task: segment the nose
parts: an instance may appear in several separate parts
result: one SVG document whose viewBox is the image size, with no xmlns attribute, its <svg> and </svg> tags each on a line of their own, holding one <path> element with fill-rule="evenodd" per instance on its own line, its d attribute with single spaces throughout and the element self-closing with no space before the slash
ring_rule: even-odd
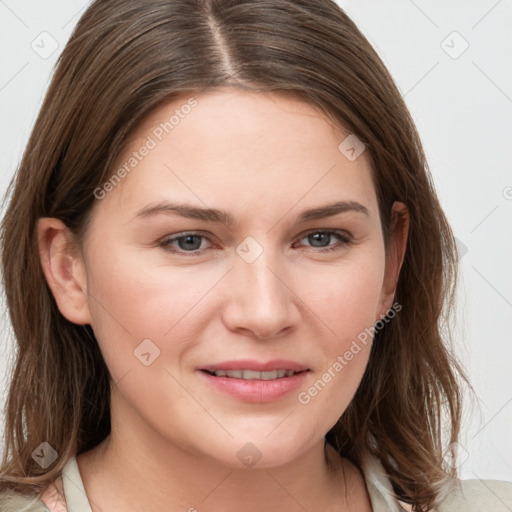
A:
<svg viewBox="0 0 512 512">
<path fill-rule="evenodd" d="M 271 255 L 269 251 L 265 251 L 254 261 L 249 263 L 238 257 L 233 269 L 229 274 L 229 281 L 226 285 L 228 289 L 228 299 L 223 310 L 223 319 L 226 326 L 233 331 L 247 334 L 262 339 L 274 338 L 289 332 L 297 326 L 300 318 L 300 312 L 297 306 L 298 297 L 294 292 L 290 282 L 291 278 L 290 273 L 286 271 L 283 265 L 279 265 L 277 259 Z"/>
</svg>

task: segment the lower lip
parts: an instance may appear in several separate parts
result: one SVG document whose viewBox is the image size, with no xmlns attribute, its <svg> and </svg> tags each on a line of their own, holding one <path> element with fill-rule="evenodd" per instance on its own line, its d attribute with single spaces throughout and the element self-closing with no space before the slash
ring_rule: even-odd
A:
<svg viewBox="0 0 512 512">
<path fill-rule="evenodd" d="M 268 380 L 249 380 L 226 377 L 216 377 L 204 371 L 200 371 L 201 375 L 207 380 L 207 382 L 217 389 L 243 401 L 257 403 L 265 403 L 272 402 L 284 397 L 300 387 L 309 371 L 304 371 L 291 376 L 278 379 Z"/>
</svg>

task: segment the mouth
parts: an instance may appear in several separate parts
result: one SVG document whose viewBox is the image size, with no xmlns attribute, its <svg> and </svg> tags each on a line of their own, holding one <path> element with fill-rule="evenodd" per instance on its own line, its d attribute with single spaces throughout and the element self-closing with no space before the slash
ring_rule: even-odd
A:
<svg viewBox="0 0 512 512">
<path fill-rule="evenodd" d="M 217 377 L 224 377 L 236 379 L 251 380 L 261 380 L 266 381 L 291 377 L 294 375 L 305 372 L 310 370 L 297 371 L 285 369 L 282 369 L 270 371 L 257 371 L 246 369 L 241 369 L 239 370 L 216 370 L 218 371 L 201 370 L 212 376 Z"/>
<path fill-rule="evenodd" d="M 256 360 L 245 359 L 239 360 L 225 361 L 221 363 L 205 366 L 198 369 L 215 377 L 222 377 L 247 380 L 262 380 L 266 381 L 291 377 L 296 374 L 309 371 L 309 368 L 297 362 L 282 359 L 265 362 L 260 362 Z"/>
<path fill-rule="evenodd" d="M 204 381 L 210 388 L 232 397 L 239 401 L 258 403 L 268 403 L 284 399 L 296 390 L 303 384 L 307 374 L 311 371 L 308 367 L 292 361 L 282 360 L 271 361 L 264 363 L 252 360 L 240 360 L 236 361 L 229 361 L 196 369 L 204 376 Z"/>
</svg>

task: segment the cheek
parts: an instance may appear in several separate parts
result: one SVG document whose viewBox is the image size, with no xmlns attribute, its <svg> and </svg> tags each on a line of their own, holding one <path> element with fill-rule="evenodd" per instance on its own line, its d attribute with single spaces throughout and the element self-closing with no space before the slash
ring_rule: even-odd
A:
<svg viewBox="0 0 512 512">
<path fill-rule="evenodd" d="M 333 426 L 346 409 L 356 392 L 365 370 L 370 352 L 376 317 L 379 311 L 380 297 L 384 274 L 384 264 L 380 257 L 369 257 L 355 260 L 351 263 L 347 261 L 343 267 L 326 269 L 323 274 L 316 273 L 314 286 L 312 280 L 304 281 L 304 295 L 309 290 L 307 303 L 322 321 L 318 323 L 323 333 L 317 337 L 319 355 L 317 370 L 307 386 L 300 390 L 298 401 L 310 414 L 311 422 L 322 424 L 322 428 L 328 429 Z"/>
<path fill-rule="evenodd" d="M 335 346 L 341 349 L 346 341 L 353 338 L 366 328 L 373 326 L 380 311 L 379 308 L 384 276 L 384 259 L 377 255 L 368 254 L 362 257 L 355 257 L 337 266 L 329 266 L 317 269 L 307 277 L 296 281 L 301 283 L 301 298 L 304 297 L 304 302 L 317 314 L 326 329 L 326 341 L 331 337 Z"/>
<path fill-rule="evenodd" d="M 207 301 L 203 299 L 225 273 L 222 269 L 202 269 L 198 266 L 192 267 L 151 266 L 142 264 L 144 258 L 137 258 L 136 251 L 116 251 L 113 247 L 104 251 L 105 258 L 100 257 L 99 251 L 95 253 L 95 260 L 90 262 L 88 276 L 89 305 L 93 322 L 92 326 L 113 377 L 122 375 L 140 364 L 136 357 L 137 351 L 146 347 L 159 356 L 164 355 L 176 361 L 201 337 L 197 335 L 206 323 L 205 306 Z"/>
</svg>

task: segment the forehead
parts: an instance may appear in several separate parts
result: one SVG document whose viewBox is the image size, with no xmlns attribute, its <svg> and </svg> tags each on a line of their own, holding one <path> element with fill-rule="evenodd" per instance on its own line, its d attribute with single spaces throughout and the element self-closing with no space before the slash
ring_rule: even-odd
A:
<svg viewBox="0 0 512 512">
<path fill-rule="evenodd" d="M 113 170 L 124 168 L 123 178 L 106 197 L 111 207 L 117 211 L 133 211 L 142 207 L 150 200 L 177 199 L 210 205 L 229 204 L 242 210 L 270 203 L 288 207 L 302 198 L 314 200 L 316 195 L 325 200 L 351 200 L 366 201 L 370 210 L 375 199 L 371 168 L 364 152 L 352 161 L 339 148 L 348 135 L 341 126 L 334 125 L 318 107 L 283 93 L 266 93 L 242 91 L 231 89 L 219 89 L 200 94 L 183 95 L 154 109 L 132 134 L 124 150 L 118 158 Z"/>
</svg>

